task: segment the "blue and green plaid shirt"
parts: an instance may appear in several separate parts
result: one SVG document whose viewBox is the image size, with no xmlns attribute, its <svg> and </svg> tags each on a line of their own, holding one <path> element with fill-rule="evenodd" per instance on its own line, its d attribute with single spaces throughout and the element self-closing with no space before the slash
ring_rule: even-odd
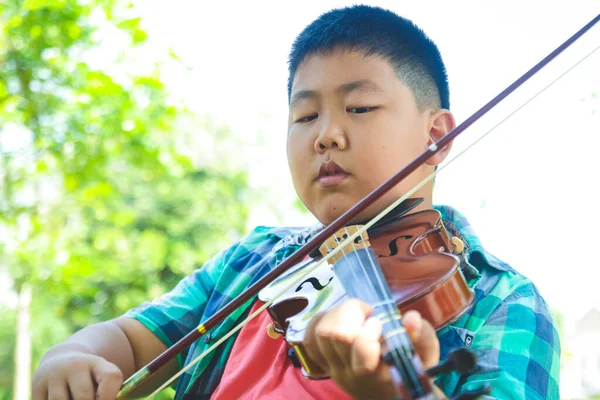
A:
<svg viewBox="0 0 600 400">
<path fill-rule="evenodd" d="M 451 351 L 466 346 L 477 354 L 480 370 L 466 379 L 453 372 L 437 379 L 436 383 L 448 397 L 477 388 L 486 382 L 493 388 L 492 398 L 507 399 L 559 399 L 559 383 L 560 345 L 556 322 L 547 305 L 532 282 L 486 251 L 465 218 L 450 206 L 434 207 L 441 212 L 444 223 L 450 234 L 457 236 L 466 244 L 460 257 L 463 274 L 476 294 L 475 303 L 465 315 L 450 326 L 438 332 L 442 361 Z M 241 241 L 218 254 L 193 274 L 180 282 L 171 292 L 128 312 L 126 316 L 138 319 L 168 346 L 171 346 L 294 252 L 314 234 L 315 229 L 257 227 Z M 208 399 L 219 383 L 237 334 L 234 335 L 181 376 L 177 386 L 176 399 Z M 195 358 L 244 319 L 251 308 L 253 300 L 248 302 L 178 358 L 182 367 Z M 266 258 L 272 258 L 269 263 L 259 263 Z"/>
</svg>

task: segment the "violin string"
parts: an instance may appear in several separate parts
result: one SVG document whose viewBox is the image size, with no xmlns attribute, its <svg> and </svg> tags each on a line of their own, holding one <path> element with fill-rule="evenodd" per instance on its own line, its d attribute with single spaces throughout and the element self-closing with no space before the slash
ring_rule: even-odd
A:
<svg viewBox="0 0 600 400">
<path fill-rule="evenodd" d="M 361 228 L 342 242 L 338 247 L 345 246 L 368 229 L 430 181 L 440 172 L 478 143 L 489 134 L 518 112 L 559 80 L 578 66 L 600 48 L 600 46 L 598 46 L 574 64 L 512 112 L 478 138 L 446 163 L 441 165 L 428 176 L 402 196 L 369 221 Z M 305 277 L 337 253 L 339 251 L 337 247 L 312 266 L 307 267 L 305 271 L 299 274 L 299 278 L 295 280 L 292 279 L 292 283 L 249 316 L 241 322 L 228 333 L 192 361 L 185 367 L 145 399 L 148 399 L 154 396 L 172 383 L 178 377 L 198 362 L 247 323 L 272 304 L 275 300 L 301 281 Z"/>
<path fill-rule="evenodd" d="M 412 358 L 410 353 L 411 349 L 411 344 L 405 330 L 399 334 L 394 334 L 400 343 L 400 349 L 396 346 L 392 346 L 390 353 L 393 358 L 396 368 L 401 364 L 406 376 L 408 375 L 414 389 L 422 393 L 423 389 L 421 383 L 412 363 Z M 394 299 L 388 295 L 390 291 L 386 282 L 381 281 L 383 274 L 378 272 L 380 268 L 378 261 L 373 259 L 371 252 L 367 252 L 367 255 L 371 269 L 376 277 L 380 292 L 383 296 L 383 309 L 392 319 L 397 315 L 400 319 L 402 325 L 400 312 Z M 364 265 L 361 261 L 361 268 L 365 269 Z"/>
<path fill-rule="evenodd" d="M 419 378 L 416 374 L 416 372 L 412 366 L 412 361 L 409 353 L 410 347 L 410 343 L 407 339 L 405 332 L 397 337 L 401 343 L 401 349 L 394 346 L 390 346 L 389 353 L 393 359 L 395 367 L 402 368 L 404 372 L 403 376 L 408 376 L 411 381 L 412 387 L 417 388 L 418 392 L 423 392 Z M 376 279 L 376 285 L 379 287 L 374 286 L 370 279 L 367 279 L 367 286 L 372 292 L 373 298 L 378 298 L 377 293 L 379 292 L 383 297 L 384 301 L 380 303 L 386 315 L 393 316 L 397 314 L 401 317 L 397 306 L 393 298 L 389 296 L 386 287 L 387 283 L 381 280 L 382 274 L 377 272 L 380 268 L 376 260 L 373 260 L 371 253 L 367 251 L 367 255 L 372 272 Z M 354 239 L 351 243 L 358 264 L 366 278 L 369 275 L 364 263 L 358 255 Z M 344 228 L 347 236 L 349 236 L 349 232 Z M 360 236 L 364 242 L 362 234 Z M 354 275 L 354 268 L 352 270 Z M 378 305 L 372 305 L 375 307 Z"/>
<path fill-rule="evenodd" d="M 414 386 L 415 382 L 419 382 L 412 372 L 414 372 L 410 367 L 410 360 L 408 360 L 406 356 L 395 351 L 390 351 L 390 353 L 393 358 L 394 366 L 401 368 L 409 375 Z M 354 239 L 350 243 L 353 249 L 352 253 L 356 258 L 357 262 L 356 263 L 361 269 L 366 280 L 366 285 L 367 291 L 370 291 L 373 299 L 378 299 L 377 295 L 378 291 L 376 287 L 374 287 L 370 279 L 368 279 L 368 274 L 363 262 L 358 254 Z M 360 278 L 356 274 L 355 268 L 351 268 L 352 275 L 354 276 L 354 282 L 359 282 Z M 378 283 L 380 288 L 379 292 L 385 295 L 386 291 L 379 281 Z M 351 236 L 347 227 L 343 227 L 347 237 Z M 372 266 L 378 279 L 380 275 L 376 273 L 375 266 Z M 385 301 L 385 305 L 389 307 L 391 306 L 389 302 Z M 344 247 L 341 251 L 344 255 L 346 255 Z M 367 253 L 371 262 L 372 263 L 369 253 Z M 364 241 L 362 234 L 360 236 L 363 241 Z M 371 305 L 375 308 L 377 305 Z M 389 311 L 384 309 L 385 311 L 389 313 Z M 404 342 L 403 345 L 403 350 L 404 349 Z"/>
</svg>

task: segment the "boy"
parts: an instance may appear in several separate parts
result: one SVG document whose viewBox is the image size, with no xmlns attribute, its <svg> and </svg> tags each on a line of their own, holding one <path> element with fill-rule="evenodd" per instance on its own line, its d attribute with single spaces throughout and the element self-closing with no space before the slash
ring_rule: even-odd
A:
<svg viewBox="0 0 600 400">
<path fill-rule="evenodd" d="M 444 64 L 435 44 L 412 23 L 388 11 L 376 7 L 356 6 L 327 12 L 308 26 L 297 38 L 290 53 L 288 89 L 289 111 L 287 154 L 293 183 L 300 199 L 323 225 L 330 223 L 456 126 L 449 108 L 449 92 Z M 167 294 L 116 319 L 86 328 L 50 350 L 44 357 L 33 379 L 34 399 L 63 399 L 114 398 L 124 379 L 139 370 L 305 243 L 322 225 L 306 229 L 256 227 L 245 239 L 219 254 Z M 444 398 L 490 383 L 493 398 L 555 399 L 559 397 L 558 377 L 560 349 L 554 318 L 533 284 L 512 268 L 485 251 L 464 217 L 448 206 L 434 207 L 441 212 L 446 228 L 465 244 L 460 256 L 462 272 L 476 294 L 476 302 L 463 317 L 449 327 L 437 332 L 415 312 L 404 314 L 404 324 L 411 333 L 417 351 L 427 369 L 458 347 L 470 347 L 478 356 L 480 370 L 466 378 L 451 373 L 435 380 L 437 396 Z M 396 398 L 387 367 L 381 360 L 380 336 L 381 324 L 369 318 L 371 307 L 351 299 L 340 306 L 313 318 L 307 330 L 306 345 L 308 356 L 320 363 L 332 379 L 312 381 L 303 377 L 284 340 L 271 338 L 265 333 L 271 318 L 264 312 L 182 376 L 177 387 L 176 399 L 272 399 L 337 398 L 378 399 Z M 260 304 L 247 304 L 161 371 L 136 394 L 149 391 L 205 350 Z M 357 221 L 368 220 L 431 173 L 450 151 L 449 145 L 358 217 Z M 430 182 L 413 195 L 425 199 L 416 210 L 432 209 L 432 186 Z M 275 262 L 264 268 L 257 267 L 258 261 L 273 254 Z"/>
</svg>

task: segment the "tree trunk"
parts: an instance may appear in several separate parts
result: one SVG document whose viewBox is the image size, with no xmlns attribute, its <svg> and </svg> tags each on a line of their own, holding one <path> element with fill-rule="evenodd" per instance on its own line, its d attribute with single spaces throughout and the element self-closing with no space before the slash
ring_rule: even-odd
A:
<svg viewBox="0 0 600 400">
<path fill-rule="evenodd" d="M 16 340 L 15 363 L 14 390 L 14 400 L 30 400 L 31 396 L 31 331 L 30 331 L 32 288 L 26 283 L 21 285 L 18 291 L 18 298 L 16 326 Z"/>
</svg>

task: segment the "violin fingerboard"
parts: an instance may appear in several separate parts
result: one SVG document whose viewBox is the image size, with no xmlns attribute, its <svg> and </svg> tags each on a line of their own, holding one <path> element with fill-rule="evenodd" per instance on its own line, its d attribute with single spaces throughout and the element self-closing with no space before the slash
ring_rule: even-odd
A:
<svg viewBox="0 0 600 400">
<path fill-rule="evenodd" d="M 422 379 L 424 372 L 422 364 L 415 351 L 409 335 L 402 323 L 400 312 L 382 272 L 374 252 L 371 248 L 362 248 L 343 255 L 333 266 L 334 272 L 346 291 L 349 297 L 354 297 L 372 306 L 374 310 L 373 315 L 382 322 L 382 337 L 384 342 L 383 355 L 384 360 L 394 368 L 399 377 L 404 389 L 411 393 L 411 398 L 421 398 L 428 392 L 428 388 L 423 387 Z"/>
</svg>

